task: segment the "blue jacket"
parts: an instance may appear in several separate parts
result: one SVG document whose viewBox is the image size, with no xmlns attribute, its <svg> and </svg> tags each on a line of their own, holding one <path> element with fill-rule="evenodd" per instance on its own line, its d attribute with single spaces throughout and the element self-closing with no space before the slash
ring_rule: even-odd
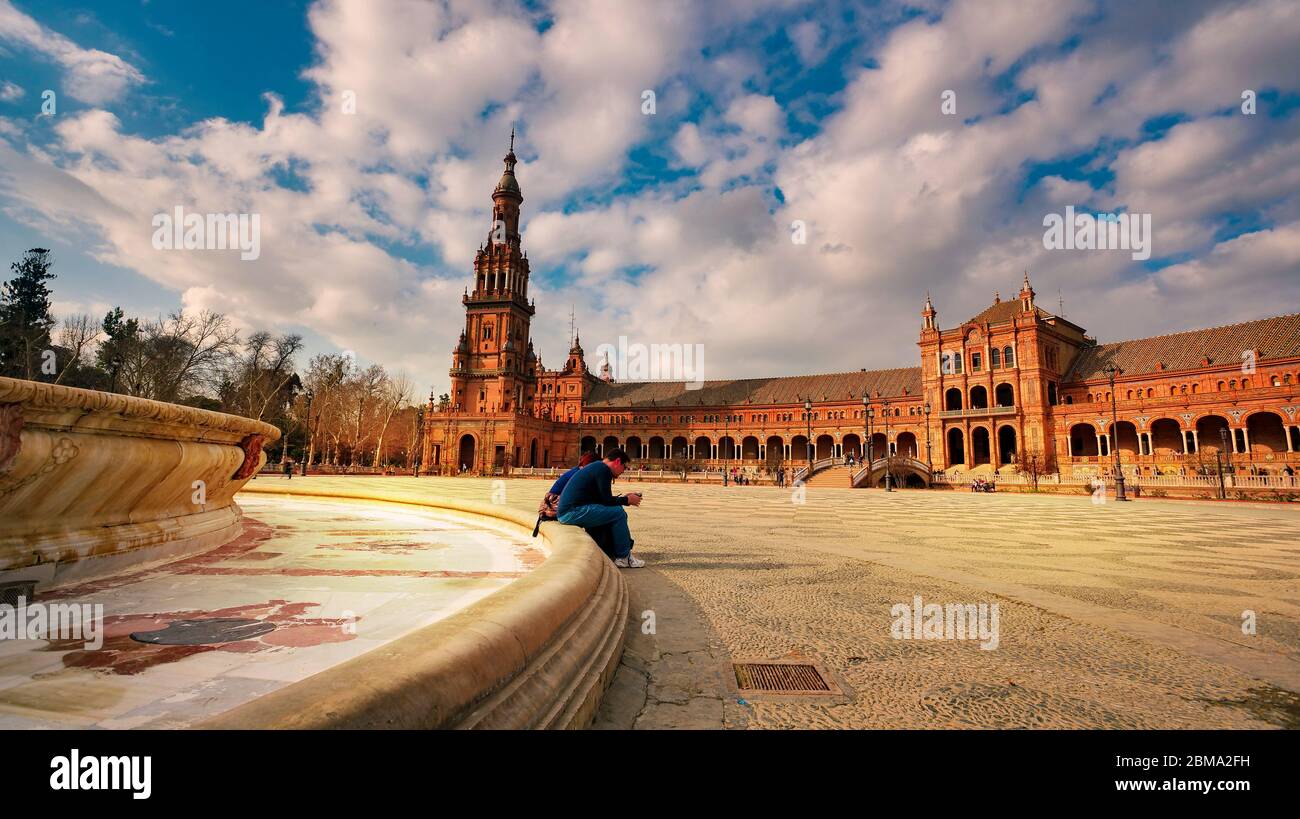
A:
<svg viewBox="0 0 1300 819">
<path fill-rule="evenodd" d="M 552 486 L 549 491 L 550 494 L 560 495 L 569 481 L 582 467 L 575 466 L 559 476 Z"/>
<path fill-rule="evenodd" d="M 557 508 L 557 514 L 561 516 L 574 508 L 594 504 L 608 506 L 627 505 L 627 498 L 623 496 L 613 496 L 611 486 L 614 476 L 609 466 L 602 461 L 597 461 L 583 468 L 568 480 L 561 493 Z"/>
</svg>

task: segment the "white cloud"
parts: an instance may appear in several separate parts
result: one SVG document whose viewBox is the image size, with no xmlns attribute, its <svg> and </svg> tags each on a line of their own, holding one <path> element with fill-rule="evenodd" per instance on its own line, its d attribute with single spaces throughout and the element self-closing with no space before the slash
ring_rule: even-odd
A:
<svg viewBox="0 0 1300 819">
<path fill-rule="evenodd" d="M 642 340 L 705 343 L 711 378 L 911 365 L 924 290 L 930 289 L 947 327 L 981 310 L 997 288 L 1008 297 L 1028 268 L 1048 310 L 1060 286 L 1076 319 L 1104 338 L 1179 329 L 1213 319 L 1212 294 L 1233 286 L 1233 310 L 1245 317 L 1275 310 L 1297 294 L 1284 275 L 1295 267 L 1300 151 L 1297 118 L 1223 116 L 1219 92 L 1197 97 L 1194 64 L 1218 47 L 1232 55 L 1229 84 L 1260 76 L 1259 88 L 1294 88 L 1276 44 L 1290 24 L 1270 1 L 1205 12 L 1198 7 L 1151 21 L 1121 6 L 1122 30 L 1090 38 L 1092 3 L 955 2 L 879 36 L 866 50 L 876 67 L 853 63 L 837 109 L 814 136 L 791 145 L 790 115 L 769 83 L 763 54 L 741 45 L 763 14 L 802 13 L 779 2 L 763 7 L 561 0 L 539 9 L 510 2 L 323 2 L 308 13 L 318 60 L 303 73 L 319 90 L 320 108 L 291 114 L 271 95 L 261 124 L 203 121 L 180 133 L 146 139 L 127 133 L 116 116 L 98 109 L 59 119 L 50 145 L 25 144 L 25 124 L 0 119 L 0 191 L 23 220 L 92 228 L 89 253 L 106 263 L 135 270 L 189 306 L 229 311 L 251 326 L 306 326 L 342 349 L 422 375 L 442 391 L 449 354 L 464 320 L 459 298 L 488 225 L 486 209 L 511 125 L 519 124 L 525 246 L 533 262 L 537 352 L 554 367 L 567 349 L 568 309 L 574 303 L 587 350 L 622 333 Z M 1128 254 L 1045 252 L 1041 240 L 1043 212 L 1084 203 L 1153 213 L 1159 253 L 1190 253 L 1195 260 L 1151 274 L 1134 270 Z M 242 264 L 235 254 L 158 252 L 150 244 L 150 216 L 178 204 L 202 211 L 256 211 L 262 216 L 262 258 Z M 662 150 L 685 178 L 611 197 L 598 195 L 622 183 L 631 149 Z M 1113 178 L 1098 186 L 1052 174 L 1025 190 L 1027 165 L 1091 152 Z M 1153 90 L 1163 81 L 1189 117 L 1158 139 L 1143 141 L 1142 124 L 1172 106 Z M 1276 225 L 1216 245 L 1213 237 L 1222 212 L 1255 214 Z M 790 33 L 805 63 L 843 34 L 824 22 Z M 0 0 L 0 37 L 26 43 L 60 36 L 28 27 Z M 563 263 L 574 274 L 571 282 L 545 282 L 540 271 Z M 943 89 L 957 91 L 958 117 L 945 117 L 938 106 Z M 791 243 L 790 223 L 798 218 L 810 228 L 807 245 Z M 640 113 L 644 89 L 657 90 L 658 114 Z M 303 181 L 304 191 L 277 184 L 288 168 Z M 343 92 L 356 92 L 356 115 L 341 110 Z M 442 264 L 412 263 L 431 247 Z"/>
<path fill-rule="evenodd" d="M 65 70 L 64 91 L 73 98 L 92 105 L 100 105 L 119 99 L 129 86 L 144 82 L 144 77 L 138 70 L 115 55 L 98 50 L 81 48 L 67 38 L 42 26 L 32 18 L 15 8 L 9 0 L 0 0 L 0 39 L 14 45 L 31 49 L 60 64 Z"/>
</svg>

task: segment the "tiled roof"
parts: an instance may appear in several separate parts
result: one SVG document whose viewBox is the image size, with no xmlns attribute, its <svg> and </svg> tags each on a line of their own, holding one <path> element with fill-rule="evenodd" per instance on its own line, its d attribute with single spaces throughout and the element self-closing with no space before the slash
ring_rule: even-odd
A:
<svg viewBox="0 0 1300 819">
<path fill-rule="evenodd" d="M 657 382 L 599 383 L 594 385 L 583 405 L 590 411 L 600 411 L 605 408 L 739 405 L 744 404 L 797 404 L 810 397 L 814 403 L 829 401 L 860 400 L 864 389 L 868 389 L 873 400 L 877 397 L 895 398 L 907 395 L 918 399 L 922 398 L 921 371 L 919 367 L 886 370 L 783 377 L 705 381 L 700 389 L 688 390 L 685 382 Z"/>
<path fill-rule="evenodd" d="M 1021 304 L 1019 299 L 996 302 L 966 322 L 966 324 L 975 323 L 979 324 L 986 323 L 992 325 L 1012 321 L 1020 312 Z M 1038 318 L 1045 319 L 1053 316 L 1035 305 L 1035 313 Z"/>
<path fill-rule="evenodd" d="M 1202 367 L 1202 360 L 1208 358 L 1211 365 L 1240 364 L 1245 351 L 1254 350 L 1260 361 L 1277 358 L 1300 357 L 1300 314 L 1290 314 L 1248 322 L 1095 346 L 1082 351 L 1066 380 L 1077 381 L 1105 378 L 1104 367 L 1112 363 L 1128 375 L 1196 369 Z M 1157 370 L 1157 363 L 1163 364 L 1163 369 Z"/>
</svg>

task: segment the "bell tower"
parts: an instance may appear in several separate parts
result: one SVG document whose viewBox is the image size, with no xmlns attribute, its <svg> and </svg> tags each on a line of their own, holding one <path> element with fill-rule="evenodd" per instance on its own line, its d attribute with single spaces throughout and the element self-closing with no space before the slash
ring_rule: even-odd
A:
<svg viewBox="0 0 1300 819">
<path fill-rule="evenodd" d="M 486 240 L 476 252 L 474 290 L 465 292 L 462 300 L 466 310 L 466 325 L 453 356 L 453 366 L 450 371 L 453 410 L 471 414 L 531 414 L 536 384 L 536 360 L 531 348 L 530 323 L 536 307 L 528 300 L 529 262 L 521 247 L 519 220 L 523 196 L 515 174 L 514 133 L 512 129 L 510 148 L 504 159 L 504 171 L 492 194 L 492 223 Z"/>
</svg>

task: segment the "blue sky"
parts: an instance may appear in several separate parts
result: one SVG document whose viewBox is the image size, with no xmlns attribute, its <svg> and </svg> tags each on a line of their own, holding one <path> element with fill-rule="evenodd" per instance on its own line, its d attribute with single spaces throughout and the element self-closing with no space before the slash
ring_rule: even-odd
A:
<svg viewBox="0 0 1300 819">
<path fill-rule="evenodd" d="M 1067 316 L 1107 341 L 1296 311 L 1300 292 L 1300 11 L 1282 0 L 1140 4 L 1068 0 L 1033 9 L 1011 2 L 824 3 L 565 0 L 558 2 L 77 2 L 62 5 L 0 0 L 0 241 L 11 259 L 35 244 L 56 250 L 58 311 L 100 315 L 113 304 L 145 316 L 180 308 L 222 310 L 247 328 L 302 332 L 312 352 L 350 350 L 441 391 L 462 318 L 459 296 L 488 225 L 488 204 L 511 126 L 517 126 L 525 237 L 538 313 L 532 333 L 546 365 L 563 360 L 572 305 L 588 350 L 621 334 L 648 343 L 705 343 L 710 379 L 911 365 L 926 290 L 949 327 L 1016 289 L 1026 269 L 1048 310 L 1064 299 Z M 252 262 L 225 251 L 160 251 L 150 246 L 151 216 L 179 205 L 201 212 L 259 212 L 264 253 Z M 1118 252 L 1050 251 L 1042 245 L 1043 215 L 1071 206 L 1091 212 L 1151 213 L 1154 253 L 1144 262 Z M 57 93 L 57 114 L 40 116 L 43 90 Z M 1256 114 L 1240 110 L 1244 90 L 1256 92 Z M 656 94 L 654 115 L 641 112 L 645 90 Z M 793 223 L 807 227 L 807 244 L 791 241 Z M 952 116 L 940 109 L 944 92 L 956 95 Z M 340 101 L 350 91 L 358 110 L 345 114 Z"/>
</svg>

